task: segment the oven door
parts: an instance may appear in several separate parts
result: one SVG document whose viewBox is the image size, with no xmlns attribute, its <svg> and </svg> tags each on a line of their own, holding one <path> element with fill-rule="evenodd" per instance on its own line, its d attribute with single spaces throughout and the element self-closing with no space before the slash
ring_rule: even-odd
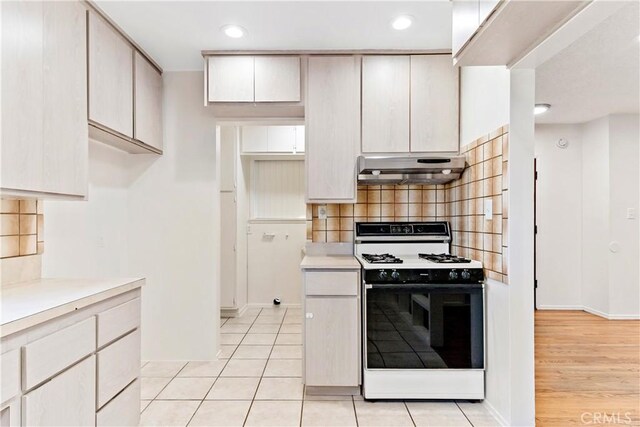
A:
<svg viewBox="0 0 640 427">
<path fill-rule="evenodd" d="M 364 370 L 466 369 L 484 369 L 484 309 L 482 285 L 460 285 L 370 284 L 365 286 L 363 302 L 364 320 Z"/>
</svg>

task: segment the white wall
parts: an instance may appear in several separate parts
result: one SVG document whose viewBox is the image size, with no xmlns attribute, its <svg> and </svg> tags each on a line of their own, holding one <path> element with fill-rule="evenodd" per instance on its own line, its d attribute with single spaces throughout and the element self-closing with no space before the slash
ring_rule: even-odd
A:
<svg viewBox="0 0 640 427">
<path fill-rule="evenodd" d="M 127 195 L 129 179 L 127 154 L 101 143 L 89 141 L 89 171 L 88 202 L 70 201 L 44 201 L 45 212 L 45 252 L 42 259 L 42 269 L 43 277 L 120 277 L 129 275 L 127 267 L 128 240 L 127 235 Z"/>
<path fill-rule="evenodd" d="M 581 125 L 549 125 L 541 124 L 535 126 L 535 153 L 537 161 L 538 178 L 537 183 L 537 222 L 538 226 L 537 243 L 537 275 L 538 283 L 536 303 L 538 308 L 574 309 L 581 308 L 582 266 L 582 131 Z M 569 142 L 568 148 L 559 148 L 556 144 L 561 137 Z"/>
<path fill-rule="evenodd" d="M 129 257 L 131 274 L 147 277 L 147 285 L 143 293 L 143 358 L 166 360 L 202 360 L 214 358 L 218 349 L 219 319 L 219 268 L 218 264 L 219 242 L 219 172 L 215 168 L 216 153 L 215 120 L 202 103 L 203 72 L 169 72 L 164 74 L 164 154 L 160 158 L 144 155 L 135 157 L 132 183 L 129 189 Z"/>
<path fill-rule="evenodd" d="M 610 164 L 610 198 L 609 202 L 610 238 L 620 249 L 616 252 L 609 252 L 609 315 L 615 317 L 638 317 L 640 313 L 640 275 L 638 269 L 640 255 L 639 222 L 638 218 L 640 189 L 640 136 L 639 132 L 640 122 L 640 115 L 620 114 L 610 116 L 609 142 Z M 637 219 L 627 219 L 627 208 L 635 209 Z"/>
<path fill-rule="evenodd" d="M 88 202 L 45 202 L 45 253 L 43 257 L 43 275 L 50 277 L 145 277 L 148 283 L 143 289 L 142 320 L 142 358 L 149 360 L 201 360 L 214 359 L 219 345 L 219 269 L 217 262 L 219 243 L 217 183 L 219 174 L 215 169 L 216 150 L 215 123 L 211 114 L 202 104 L 203 72 L 166 72 L 164 78 L 164 156 L 130 155 L 97 143 L 90 145 L 90 181 Z"/>
<path fill-rule="evenodd" d="M 533 116 L 534 75 L 532 71 L 509 71 L 504 67 L 467 67 L 462 69 L 461 80 L 461 145 L 465 145 L 505 124 L 510 124 L 509 191 L 511 195 L 509 202 L 509 285 L 488 279 L 485 289 L 487 313 L 486 318 L 487 339 L 486 398 L 484 403 L 505 425 L 534 425 L 533 302 L 533 204 L 533 167 L 534 149 Z"/>
<path fill-rule="evenodd" d="M 460 145 L 463 146 L 482 136 L 486 135 L 505 124 L 509 123 L 509 71 L 504 66 L 488 66 L 484 67 L 463 67 L 461 71 L 460 92 Z"/>
</svg>

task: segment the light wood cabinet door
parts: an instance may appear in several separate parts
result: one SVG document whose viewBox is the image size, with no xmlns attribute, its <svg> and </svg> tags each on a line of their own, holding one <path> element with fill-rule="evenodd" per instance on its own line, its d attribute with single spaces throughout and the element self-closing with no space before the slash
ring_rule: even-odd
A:
<svg viewBox="0 0 640 427">
<path fill-rule="evenodd" d="M 133 137 L 133 50 L 126 40 L 101 18 L 93 12 L 89 12 L 88 68 L 89 76 L 89 119 L 101 125 L 128 137 Z"/>
<path fill-rule="evenodd" d="M 352 56 L 309 57 L 308 68 L 308 84 L 306 102 L 306 182 L 307 188 L 306 197 L 308 202 L 325 202 L 334 201 L 346 203 L 355 202 L 356 190 L 356 164 L 360 143 L 360 58 Z"/>
<path fill-rule="evenodd" d="M 2 69 L 1 78 L 2 115 L 1 168 L 1 186 L 5 189 L 39 191 L 43 190 L 43 70 L 43 2 L 3 1 L 0 5 L 2 9 L 1 24 L 2 37 L 1 42 Z"/>
<path fill-rule="evenodd" d="M 305 127 L 303 126 L 296 126 L 296 132 L 295 151 L 299 153 L 304 153 L 305 151 Z"/>
<path fill-rule="evenodd" d="M 268 131 L 268 152 L 281 153 L 293 153 L 296 143 L 296 126 L 269 126 Z"/>
<path fill-rule="evenodd" d="M 97 386 L 97 404 L 96 408 L 100 408 L 121 391 L 130 383 L 139 376 L 140 370 L 141 350 L 140 331 L 136 330 L 101 350 L 97 354 L 97 365 L 98 369 Z"/>
<path fill-rule="evenodd" d="M 360 372 L 359 368 L 360 348 L 358 329 L 358 297 L 306 297 L 305 302 L 305 382 L 307 386 L 358 386 Z"/>
<path fill-rule="evenodd" d="M 74 1 L 43 2 L 44 24 L 44 84 L 43 105 L 44 109 L 43 168 L 43 190 L 52 193 L 85 196 L 87 192 L 88 148 L 87 107 L 87 86 L 86 9 L 80 2 Z"/>
<path fill-rule="evenodd" d="M 158 70 L 142 56 L 139 52 L 135 52 L 135 74 L 134 119 L 134 137 L 135 139 L 162 151 L 163 142 L 162 127 L 162 76 Z"/>
<path fill-rule="evenodd" d="M 86 426 L 95 425 L 96 367 L 95 356 L 93 355 L 86 359 L 34 390 L 23 396 L 22 408 L 23 416 L 22 425 L 31 426 Z"/>
<path fill-rule="evenodd" d="M 254 56 L 218 56 L 208 58 L 208 98 L 209 102 L 254 102 Z"/>
<path fill-rule="evenodd" d="M 411 152 L 459 152 L 458 97 L 458 70 L 452 66 L 452 58 L 448 55 L 417 55 L 411 57 Z"/>
<path fill-rule="evenodd" d="M 410 68 L 410 56 L 365 56 L 362 60 L 362 153 L 409 152 Z"/>
<path fill-rule="evenodd" d="M 300 101 L 301 86 L 300 85 L 300 57 L 296 56 L 255 56 L 255 102 L 296 102 Z"/>
</svg>

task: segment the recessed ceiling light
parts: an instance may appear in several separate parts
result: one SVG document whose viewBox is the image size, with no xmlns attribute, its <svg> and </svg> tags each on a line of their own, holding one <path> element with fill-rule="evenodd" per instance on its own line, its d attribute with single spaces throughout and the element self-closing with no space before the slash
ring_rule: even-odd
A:
<svg viewBox="0 0 640 427">
<path fill-rule="evenodd" d="M 408 28 L 412 25 L 413 19 L 413 17 L 408 15 L 402 15 L 397 17 L 392 21 L 391 26 L 396 30 L 404 30 Z"/>
<path fill-rule="evenodd" d="M 544 113 L 550 109 L 551 105 L 549 104 L 536 104 L 534 108 L 534 115 L 539 115 Z"/>
<path fill-rule="evenodd" d="M 221 29 L 228 37 L 235 38 L 240 38 L 244 36 L 246 32 L 246 30 L 240 26 L 236 25 L 229 24 L 222 27 Z"/>
</svg>

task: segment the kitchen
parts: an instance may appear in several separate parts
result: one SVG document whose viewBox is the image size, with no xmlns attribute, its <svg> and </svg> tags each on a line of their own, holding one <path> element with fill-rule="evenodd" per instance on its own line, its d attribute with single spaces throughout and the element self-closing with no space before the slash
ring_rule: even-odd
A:
<svg viewBox="0 0 640 427">
<path fill-rule="evenodd" d="M 2 282 L 2 393 L 0 403 L 3 425 L 531 425 L 535 424 L 533 194 L 535 72 L 521 59 L 574 18 L 579 21 L 599 6 L 585 2 L 436 1 L 432 2 L 67 2 L 2 2 L 2 11 Z M 519 34 L 514 43 L 507 43 L 503 34 Z M 337 33 L 338 27 L 354 28 L 348 35 Z"/>
</svg>

